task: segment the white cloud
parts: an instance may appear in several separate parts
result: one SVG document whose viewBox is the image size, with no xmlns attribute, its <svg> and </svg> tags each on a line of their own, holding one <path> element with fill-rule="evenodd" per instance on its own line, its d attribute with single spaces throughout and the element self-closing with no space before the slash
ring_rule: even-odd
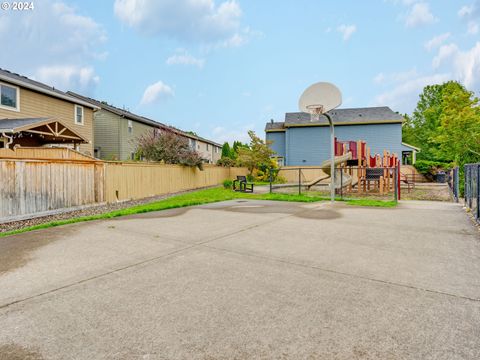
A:
<svg viewBox="0 0 480 360">
<path fill-rule="evenodd" d="M 254 124 L 249 124 L 246 126 L 241 126 L 237 128 L 230 126 L 227 128 L 220 126 L 215 127 L 212 131 L 212 137 L 215 142 L 222 143 L 227 142 L 231 143 L 235 140 L 240 141 L 244 143 L 249 143 L 250 139 L 248 135 L 248 131 L 254 128 Z"/>
<path fill-rule="evenodd" d="M 480 1 L 476 0 L 473 4 L 463 6 L 458 12 L 458 16 L 463 20 L 467 21 L 467 34 L 472 35 L 477 35 L 480 30 L 480 25 L 478 21 L 478 18 L 480 14 Z"/>
<path fill-rule="evenodd" d="M 151 35 L 162 35 L 180 40 L 197 41 L 204 43 L 212 43 L 228 39 L 235 35 L 240 29 L 240 20 L 242 13 L 240 6 L 235 0 L 229 0 L 222 2 L 218 5 L 212 0 L 115 0 L 114 7 L 114 13 L 124 24 L 135 29 L 144 34 Z"/>
<path fill-rule="evenodd" d="M 409 11 L 406 16 L 405 25 L 410 28 L 431 24 L 439 20 L 434 16 L 430 10 L 429 4 L 425 2 L 420 2 L 418 3 L 414 3 Z"/>
<path fill-rule="evenodd" d="M 375 77 L 382 80 L 376 84 L 389 88 L 375 98 L 374 105 L 387 105 L 397 110 L 404 112 L 409 112 L 413 110 L 418 99 L 418 95 L 426 85 L 439 84 L 451 80 L 455 80 L 460 82 L 470 90 L 479 92 L 480 86 L 480 42 L 477 42 L 473 47 L 467 50 L 460 49 L 457 44 L 453 43 L 440 46 L 437 53 L 432 61 L 432 66 L 433 74 L 425 75 L 419 75 L 415 69 L 401 73 L 387 74 L 380 74 Z"/>
<path fill-rule="evenodd" d="M 76 90 L 89 93 L 99 82 L 99 78 L 92 67 L 82 67 L 71 65 L 54 65 L 52 66 L 43 66 L 37 69 L 33 77 L 36 80 L 44 83 L 53 85 L 58 88 L 65 89 L 76 89 Z"/>
<path fill-rule="evenodd" d="M 459 50 L 456 44 L 451 43 L 451 44 L 441 46 L 438 51 L 437 55 L 433 58 L 432 65 L 432 66 L 435 70 L 439 68 L 445 60 L 451 57 L 456 53 L 458 53 Z"/>
<path fill-rule="evenodd" d="M 395 84 L 400 82 L 404 82 L 414 78 L 418 77 L 418 73 L 415 67 L 413 69 L 406 71 L 402 72 L 388 73 L 390 74 L 381 73 L 377 74 L 374 78 L 374 83 L 378 84 L 387 85 Z"/>
<path fill-rule="evenodd" d="M 380 73 L 376 75 L 373 80 L 375 84 L 380 84 L 384 83 L 384 82 L 386 78 L 385 74 L 384 73 Z"/>
<path fill-rule="evenodd" d="M 144 92 L 143 96 L 141 100 L 141 104 L 144 105 L 152 104 L 157 102 L 160 100 L 174 96 L 174 92 L 170 86 L 165 84 L 161 80 L 155 83 L 148 86 Z"/>
<path fill-rule="evenodd" d="M 469 89 L 478 91 L 480 86 L 480 42 L 477 42 L 470 50 L 463 51 L 455 44 L 444 45 L 440 49 L 432 64 L 435 69 L 450 69 L 451 75 L 454 80 L 457 80 L 464 84 Z"/>
<path fill-rule="evenodd" d="M 107 38 L 106 32 L 103 27 L 90 17 L 80 13 L 77 9 L 60 1 L 48 0 L 43 0 L 41 6 L 36 6 L 34 11 L 12 12 L 0 11 L 0 42 L 2 46 L 0 53 L 0 64 L 5 68 L 30 76 L 40 78 L 40 74 L 48 73 L 52 76 L 45 77 L 54 81 L 47 84 L 66 90 L 83 90 L 75 86 L 86 83 L 81 78 L 85 79 L 85 69 L 92 69 L 94 62 L 106 58 L 107 54 L 104 49 Z M 70 74 L 77 73 L 69 78 L 79 80 L 65 81 L 66 73 Z M 96 82 L 92 80 L 88 88 Z M 63 71 L 57 70 L 63 66 Z M 66 85 L 70 86 L 67 88 L 61 88 Z M 65 75 L 59 75 L 62 71 Z M 53 76 L 54 71 L 57 75 Z"/>
<path fill-rule="evenodd" d="M 468 26 L 467 33 L 471 35 L 475 35 L 478 34 L 479 30 L 479 24 L 475 22 L 472 21 L 468 23 Z"/>
<path fill-rule="evenodd" d="M 205 46 L 204 49 L 207 53 L 213 49 L 226 48 L 234 48 L 243 46 L 247 44 L 251 39 L 263 37 L 264 35 L 262 32 L 253 30 L 249 27 L 245 27 L 234 34 L 230 37 L 224 40 L 219 41 L 211 45 Z"/>
<path fill-rule="evenodd" d="M 186 50 L 182 49 L 179 49 L 175 54 L 171 56 L 166 60 L 166 64 L 171 65 L 186 65 L 197 66 L 198 68 L 202 68 L 205 64 L 205 59 L 197 58 L 189 54 Z"/>
<path fill-rule="evenodd" d="M 351 25 L 341 24 L 337 29 L 337 31 L 341 33 L 344 41 L 348 41 L 351 37 L 357 30 L 357 29 L 356 25 Z"/>
<path fill-rule="evenodd" d="M 478 16 L 480 11 L 479 1 L 478 0 L 473 3 L 474 4 L 462 6 L 458 12 L 458 16 L 461 18 L 468 19 Z"/>
<path fill-rule="evenodd" d="M 443 44 L 446 40 L 450 38 L 451 34 L 452 33 L 445 33 L 434 37 L 425 43 L 424 45 L 427 50 L 430 51 L 437 48 Z"/>
<path fill-rule="evenodd" d="M 448 74 L 435 74 L 430 76 L 426 76 L 409 79 L 404 82 L 399 83 L 391 89 L 380 94 L 381 95 L 376 96 L 373 105 L 376 106 L 390 106 L 394 111 L 398 111 L 406 113 L 411 111 L 415 108 L 419 95 L 425 86 L 435 84 L 440 84 L 450 79 Z"/>
</svg>

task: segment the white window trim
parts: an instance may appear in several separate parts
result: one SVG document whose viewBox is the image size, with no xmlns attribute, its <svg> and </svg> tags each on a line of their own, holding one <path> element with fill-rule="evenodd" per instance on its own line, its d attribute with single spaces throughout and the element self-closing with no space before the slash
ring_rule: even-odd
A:
<svg viewBox="0 0 480 360">
<path fill-rule="evenodd" d="M 0 101 L 0 108 L 6 110 L 14 111 L 16 112 L 20 112 L 20 88 L 17 86 L 2 82 L 0 82 L 0 85 L 2 85 L 10 87 L 16 89 L 16 96 L 17 104 L 16 108 L 14 108 L 7 106 L 2 105 Z M 1 97 L 1 93 L 0 95 Z"/>
<path fill-rule="evenodd" d="M 131 120 L 127 120 L 127 130 L 129 134 L 133 134 L 133 121 Z"/>
<path fill-rule="evenodd" d="M 84 125 L 85 121 L 84 116 L 85 118 L 84 111 L 84 107 L 80 105 L 75 104 L 74 109 L 74 124 L 77 125 Z M 81 108 L 82 110 L 82 121 L 81 123 L 77 122 L 77 108 Z"/>
</svg>

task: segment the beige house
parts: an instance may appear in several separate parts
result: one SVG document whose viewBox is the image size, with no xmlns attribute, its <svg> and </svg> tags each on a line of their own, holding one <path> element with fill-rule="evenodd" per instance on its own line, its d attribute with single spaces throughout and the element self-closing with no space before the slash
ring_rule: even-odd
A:
<svg viewBox="0 0 480 360">
<path fill-rule="evenodd" d="M 221 157 L 221 147 L 223 146 L 217 143 L 189 133 L 184 133 L 189 139 L 190 146 L 199 153 L 202 158 L 208 163 L 215 164 Z"/>
<path fill-rule="evenodd" d="M 189 139 L 190 146 L 195 150 L 209 163 L 215 163 L 221 156 L 221 145 L 211 141 L 150 119 L 113 106 L 69 91 L 67 94 L 89 103 L 99 108 L 94 115 L 94 156 L 101 159 L 110 160 L 133 160 L 136 149 L 138 138 L 144 134 L 155 129 L 166 129 L 174 132 Z"/>
<path fill-rule="evenodd" d="M 0 148 L 19 146 L 60 146 L 74 148 L 88 155 L 93 155 L 93 115 L 97 107 L 49 86 L 14 73 L 0 69 Z"/>
</svg>

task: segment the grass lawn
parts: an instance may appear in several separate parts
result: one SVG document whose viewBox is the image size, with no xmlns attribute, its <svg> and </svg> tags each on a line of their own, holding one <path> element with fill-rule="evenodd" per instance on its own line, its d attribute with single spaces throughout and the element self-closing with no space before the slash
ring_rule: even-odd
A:
<svg viewBox="0 0 480 360">
<path fill-rule="evenodd" d="M 218 187 L 214 188 L 196 191 L 175 196 L 159 201 L 101 214 L 50 222 L 7 232 L 0 233 L 0 237 L 57 226 L 87 221 L 113 218 L 121 216 L 150 212 L 183 207 L 236 199 L 272 200 L 277 201 L 310 202 L 315 202 L 328 200 L 330 199 L 319 195 L 277 194 L 255 194 L 234 192 L 223 188 Z M 397 205 L 394 201 L 386 201 L 367 199 L 352 200 L 346 199 L 336 199 L 352 205 L 363 206 L 388 207 L 393 207 Z"/>
</svg>

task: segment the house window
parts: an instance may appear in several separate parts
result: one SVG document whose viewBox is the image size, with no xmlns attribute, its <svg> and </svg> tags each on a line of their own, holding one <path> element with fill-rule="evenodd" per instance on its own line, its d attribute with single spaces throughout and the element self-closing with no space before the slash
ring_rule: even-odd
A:
<svg viewBox="0 0 480 360">
<path fill-rule="evenodd" d="M 79 125 L 83 125 L 84 123 L 84 109 L 82 106 L 76 105 L 75 106 L 75 124 Z"/>
<path fill-rule="evenodd" d="M 133 130 L 133 124 L 132 120 L 128 120 L 128 133 L 131 134 L 132 134 Z"/>
<path fill-rule="evenodd" d="M 217 153 L 218 155 L 219 149 L 219 148 L 215 146 L 215 153 Z"/>
<path fill-rule="evenodd" d="M 19 111 L 19 89 L 20 88 L 11 86 L 4 84 L 0 84 L 0 107 L 6 109 L 10 110 Z"/>
<path fill-rule="evenodd" d="M 207 142 L 206 147 L 207 152 L 209 149 L 209 145 Z"/>
</svg>

